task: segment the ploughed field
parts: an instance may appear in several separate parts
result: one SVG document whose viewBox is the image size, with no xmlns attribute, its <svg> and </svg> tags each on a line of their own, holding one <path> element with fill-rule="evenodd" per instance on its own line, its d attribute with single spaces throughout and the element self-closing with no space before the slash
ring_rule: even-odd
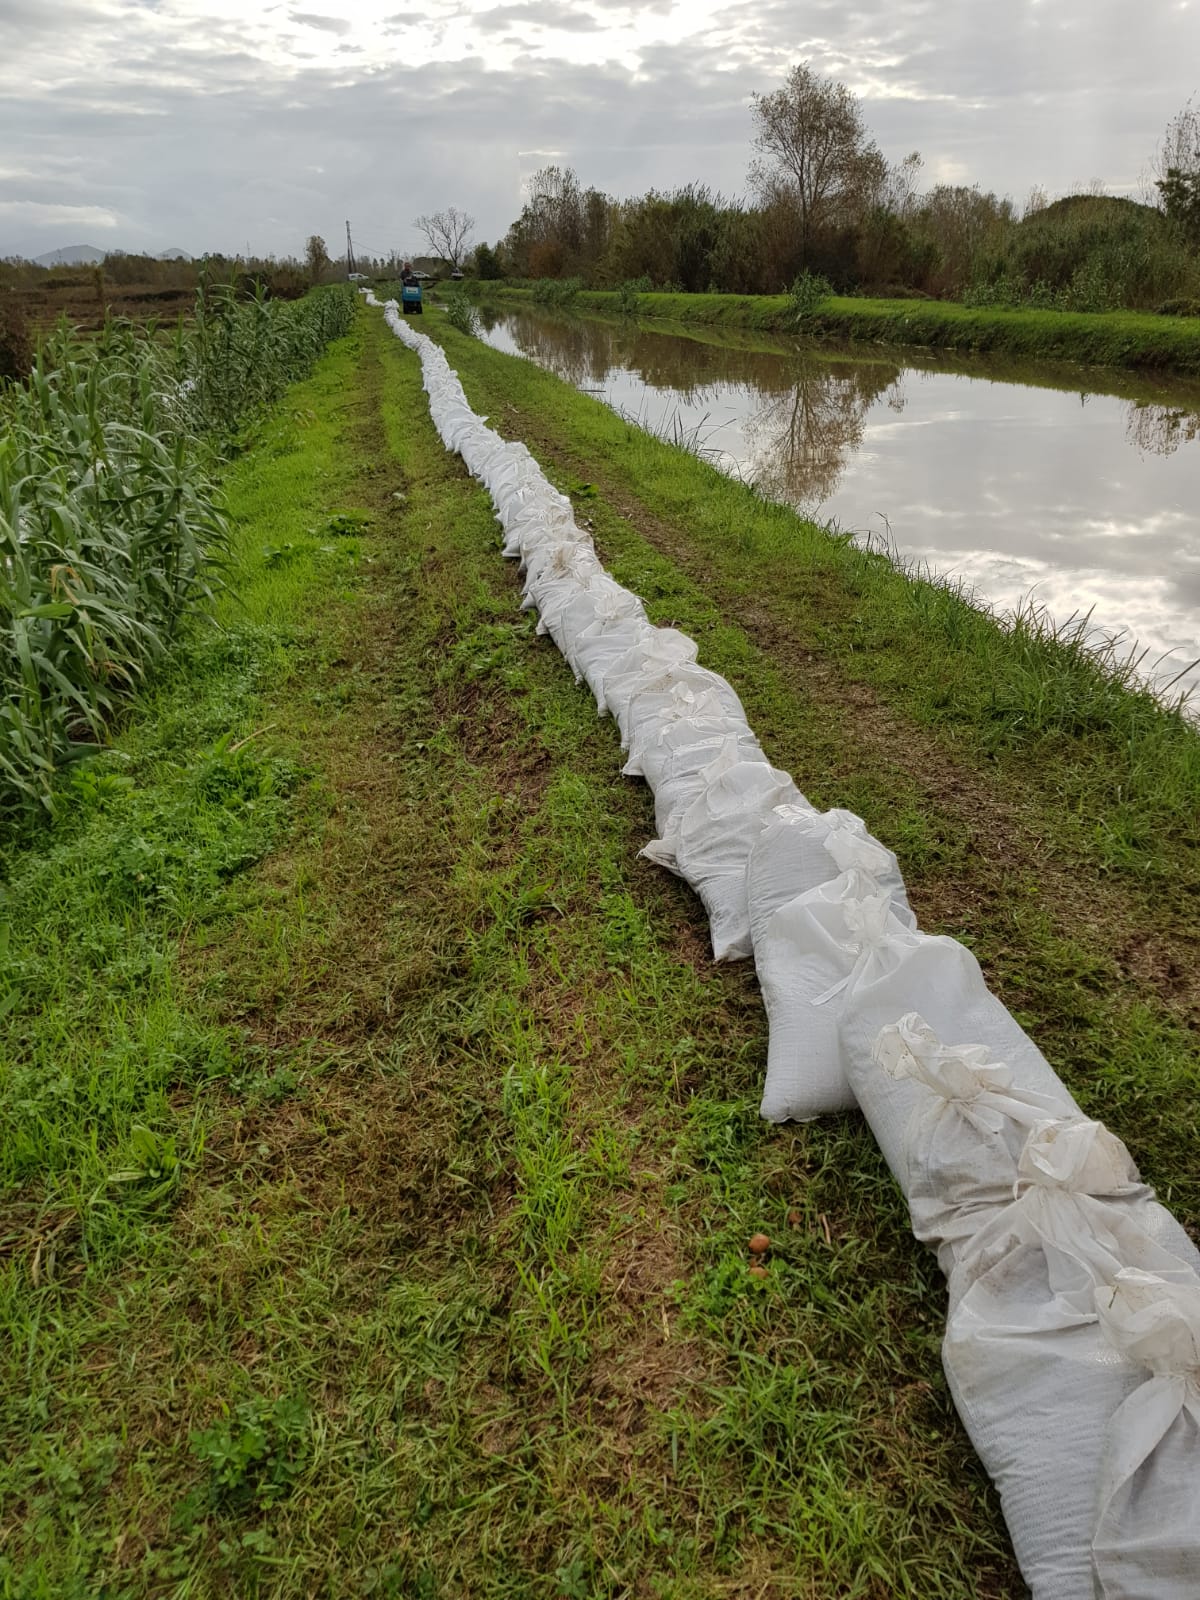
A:
<svg viewBox="0 0 1200 1600">
<path fill-rule="evenodd" d="M 655 827 L 648 790 L 621 778 L 617 735 L 526 615 L 486 496 L 436 438 L 413 356 L 367 314 L 262 422 L 224 478 L 232 525 L 220 630 L 198 630 L 127 717 L 111 752 L 79 769 L 54 820 L 8 839 L 1 1121 L 5 1178 L 4 1580 L 17 1594 L 506 1596 L 1015 1597 L 1023 1593 L 997 1503 L 950 1404 L 938 1357 L 945 1293 L 869 1133 L 855 1115 L 775 1128 L 758 1120 L 766 1025 L 750 965 L 713 966 L 701 906 L 678 881 L 636 857 Z M 540 372 L 427 317 L 481 415 L 528 445 L 592 529 L 605 565 L 732 681 L 768 754 L 820 806 L 849 806 L 897 853 L 922 927 L 964 940 L 1088 1113 L 1109 1123 L 1193 1233 L 1200 1215 L 1194 1164 L 1198 945 L 1195 733 L 1035 633 L 1011 639 L 937 588 L 903 583 L 879 557 L 829 537 Z"/>
</svg>

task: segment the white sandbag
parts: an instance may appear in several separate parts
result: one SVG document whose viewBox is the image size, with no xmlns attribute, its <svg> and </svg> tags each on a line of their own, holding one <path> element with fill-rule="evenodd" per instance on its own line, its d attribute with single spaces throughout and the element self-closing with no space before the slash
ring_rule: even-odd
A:
<svg viewBox="0 0 1200 1600">
<path fill-rule="evenodd" d="M 727 722 L 715 724 L 710 720 L 707 725 L 715 730 L 696 742 L 685 743 L 673 750 L 665 763 L 657 759 L 665 746 L 653 746 L 643 757 L 644 774 L 654 793 L 656 831 L 661 842 L 674 835 L 678 819 L 701 794 L 718 770 L 726 770 L 739 762 L 766 763 L 766 758 L 752 733 Z M 668 732 L 681 726 L 694 735 L 695 727 L 705 725 L 693 719 L 682 719 L 662 730 Z"/>
<path fill-rule="evenodd" d="M 660 813 L 659 795 L 662 795 L 662 812 L 668 820 L 657 836 L 640 851 L 644 857 L 680 874 L 676 851 L 683 814 L 727 773 L 740 764 L 747 762 L 764 766 L 770 766 L 757 751 L 750 755 L 743 754 L 736 728 L 731 732 L 727 722 L 724 736 L 713 744 L 707 741 L 698 748 L 685 747 L 679 754 L 690 796 L 684 804 L 671 804 L 672 799 L 684 800 L 685 796 L 673 783 L 669 766 L 660 773 L 659 783 L 655 789 L 656 821 Z M 694 719 L 679 719 L 689 725 L 694 725 Z M 666 723 L 664 731 L 677 724 Z"/>
<path fill-rule="evenodd" d="M 755 843 L 747 866 L 747 889 L 752 935 L 757 946 L 769 919 L 783 905 L 854 868 L 876 879 L 881 892 L 891 894 L 893 913 L 909 927 L 917 926 L 908 904 L 900 869 L 894 855 L 869 834 L 861 818 L 843 808 L 817 813 L 803 797 L 799 803 L 777 808 Z"/>
<path fill-rule="evenodd" d="M 669 718 L 658 725 L 642 727 L 631 745 L 625 767 L 626 775 L 642 775 L 657 795 L 660 785 L 674 772 L 682 770 L 684 758 L 690 754 L 701 770 L 713 761 L 728 739 L 735 738 L 746 752 L 742 759 L 766 761 L 761 748 L 743 720 L 731 718 L 717 700 L 714 711 Z"/>
<path fill-rule="evenodd" d="M 497 514 L 503 522 L 508 515 L 511 495 L 522 489 L 538 489 L 543 479 L 543 474 L 524 443 L 519 441 L 507 441 L 488 466 L 486 471 L 480 474 L 491 497 Z M 511 507 L 514 511 L 520 508 L 519 500 Z"/>
<path fill-rule="evenodd" d="M 527 567 L 522 609 L 536 608 L 539 616 L 538 632 L 543 634 L 568 603 L 593 582 L 611 581 L 593 550 L 586 546 L 568 544 L 543 547 L 530 561 Z"/>
<path fill-rule="evenodd" d="M 648 625 L 641 599 L 609 577 L 603 583 L 596 581 L 564 607 L 553 630 L 555 641 L 573 671 L 578 682 L 582 675 L 578 652 L 579 646 L 594 643 L 597 635 L 624 623 L 631 623 L 645 629 Z"/>
<path fill-rule="evenodd" d="M 655 859 L 654 850 L 699 892 L 709 917 L 714 959 L 718 961 L 747 958 L 751 952 L 745 881 L 746 862 L 752 843 L 774 805 L 793 799 L 798 792 L 789 776 L 764 762 L 738 762 L 722 770 L 706 786 L 697 800 L 680 816 L 667 841 L 655 841 L 640 853 Z"/>
<path fill-rule="evenodd" d="M 443 410 L 438 422 L 439 430 L 448 449 L 458 452 L 461 444 L 480 426 L 479 420 L 465 402 L 461 403 L 450 403 Z"/>
<path fill-rule="evenodd" d="M 1140 1383 L 1111 1416 L 1100 1453 L 1098 1506 L 1093 1552 L 1096 1600 L 1193 1600 L 1200 1590 L 1200 1282 L 1173 1282 L 1162 1275 L 1127 1266 L 1095 1296 L 1101 1330 L 1114 1353 L 1136 1367 Z"/>
<path fill-rule="evenodd" d="M 960 1252 L 987 1219 L 1010 1202 L 1019 1156 L 1030 1128 L 1039 1121 L 1082 1117 L 1080 1109 L 1026 1034 L 987 988 L 973 955 L 951 938 L 920 935 L 888 973 L 858 984 L 855 1007 L 846 1009 L 841 1022 L 843 1058 L 849 1084 L 908 1202 L 914 1234 L 935 1250 L 947 1278 Z M 906 1003 L 921 1009 L 891 1021 Z M 969 1039 L 967 1044 L 943 1044 L 945 1036 Z"/>
<path fill-rule="evenodd" d="M 627 654 L 614 662 L 605 680 L 603 705 L 598 703 L 599 714 L 612 713 L 622 730 L 630 698 L 640 688 L 667 667 L 684 662 L 695 662 L 698 652 L 697 642 L 674 628 L 654 628 L 652 635 L 633 646 Z"/>
<path fill-rule="evenodd" d="M 505 441 L 490 429 L 481 428 L 466 437 L 460 448 L 463 460 L 474 476 L 482 478 L 504 459 Z"/>
<path fill-rule="evenodd" d="M 765 760 L 742 712 L 732 710 L 727 697 L 707 687 L 697 694 L 693 683 L 671 681 L 666 689 L 646 691 L 655 697 L 639 707 L 636 716 L 631 712 L 632 730 L 622 774 L 646 779 L 653 789 L 666 773 L 675 755 L 692 744 L 720 743 L 731 737 L 753 744 L 758 754 L 747 758 Z"/>
<path fill-rule="evenodd" d="M 769 1023 L 767 1071 L 759 1114 L 768 1121 L 804 1120 L 853 1108 L 855 1103 L 842 1060 L 841 1018 L 856 1004 L 859 985 L 884 976 L 898 964 L 907 948 L 921 937 L 899 913 L 891 894 L 861 870 L 853 868 L 781 905 L 760 928 L 752 948 Z"/>
<path fill-rule="evenodd" d="M 569 501 L 545 485 L 539 493 L 533 495 L 505 519 L 503 553 L 508 559 L 518 559 L 523 567 L 529 554 L 539 546 L 549 543 L 584 542 L 591 544 L 591 537 L 577 526 Z"/>
<path fill-rule="evenodd" d="M 1093 1281 L 1108 1281 L 1111 1262 L 1150 1267 L 1152 1250 L 1162 1256 L 1152 1270 L 1162 1270 L 1181 1261 L 1200 1271 L 1200 1254 L 1184 1229 L 1142 1180 L 1125 1144 L 1102 1123 L 1083 1118 L 1041 1120 L 1032 1126 L 1018 1157 L 1013 1200 L 983 1222 L 959 1252 L 951 1282 L 951 1303 L 960 1299 L 974 1279 L 991 1270 L 1018 1244 L 1034 1243 L 1066 1258 L 1053 1276 L 1063 1296 L 1075 1260 L 1094 1264 Z M 1091 1281 L 1076 1295 L 1076 1308 L 1091 1317 L 1094 1307 Z"/>
<path fill-rule="evenodd" d="M 621 729 L 622 748 L 629 752 L 653 739 L 658 728 L 667 721 L 700 714 L 706 708 L 717 708 L 736 725 L 748 729 L 744 711 L 736 693 L 724 678 L 695 663 L 684 662 L 661 670 L 649 677 L 630 694 L 623 716 L 617 719 Z M 623 770 L 630 775 L 639 775 L 636 756 L 631 755 Z"/>
<path fill-rule="evenodd" d="M 498 503 L 498 516 L 502 527 L 507 527 L 510 520 L 519 515 L 522 511 L 538 504 L 542 498 L 542 485 L 535 480 L 525 477 L 517 477 L 515 481 L 507 482 L 505 487 L 494 494 L 493 500 Z"/>
<path fill-rule="evenodd" d="M 1127 1266 L 1200 1288 L 1195 1276 L 1196 1253 L 1179 1229 L 1188 1262 L 1171 1255 L 1139 1223 L 1156 1205 L 1120 1141 L 1099 1123 L 1076 1119 L 1035 1124 L 1018 1158 L 1017 1197 L 988 1221 L 959 1260 L 950 1281 L 951 1307 L 942 1357 L 952 1394 L 980 1458 L 998 1487 L 1019 1564 L 1036 1600 L 1093 1600 L 1092 1554 L 1103 1445 L 1113 1418 L 1141 1381 L 1135 1367 L 1108 1346 L 1096 1312 L 1097 1291 L 1111 1285 Z"/>
<path fill-rule="evenodd" d="M 586 681 L 599 707 L 603 702 L 605 682 L 616 661 L 641 644 L 654 629 L 643 613 L 613 621 L 595 622 L 579 634 L 575 643 L 575 669 L 577 678 Z"/>
</svg>

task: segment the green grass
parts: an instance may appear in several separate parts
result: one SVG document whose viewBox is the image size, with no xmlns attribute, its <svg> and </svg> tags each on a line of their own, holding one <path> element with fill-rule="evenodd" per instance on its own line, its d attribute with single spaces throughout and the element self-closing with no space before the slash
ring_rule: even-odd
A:
<svg viewBox="0 0 1200 1600">
<path fill-rule="evenodd" d="M 824 336 L 1042 360 L 1055 360 L 1159 373 L 1200 374 L 1200 319 L 1127 312 L 1092 314 L 968 307 L 948 302 L 829 297 L 817 312 L 797 322 L 790 297 L 647 292 L 638 296 L 638 318 Z M 581 290 L 569 302 L 574 309 L 613 314 L 619 310 L 619 292 Z M 483 299 L 529 303 L 533 295 L 528 289 L 472 282 L 470 291 Z"/>
<path fill-rule="evenodd" d="M 912 581 L 672 447 L 657 441 L 531 363 L 506 357 L 433 321 L 473 404 L 507 434 L 524 438 L 593 526 L 601 553 L 616 577 L 645 598 L 651 615 L 697 637 L 702 659 L 732 680 L 772 760 L 792 773 L 814 803 L 855 808 L 898 853 L 925 927 L 964 938 L 976 949 L 998 991 L 1037 1037 L 1083 1102 L 1128 1139 L 1147 1171 L 1194 1223 L 1200 1216 L 1200 1192 L 1188 1177 L 1187 1134 L 1200 1106 L 1192 1033 L 1200 1014 L 1200 992 L 1180 965 L 1198 932 L 1194 904 L 1200 881 L 1195 825 L 1200 735 L 1123 685 L 1072 638 L 1055 638 L 1034 618 L 1008 633 L 948 589 Z"/>
<path fill-rule="evenodd" d="M 709 627 L 726 611 L 720 595 L 770 611 L 808 654 L 835 661 L 843 677 L 869 685 L 914 721 L 969 749 L 975 759 L 1022 777 L 1033 767 L 1080 822 L 1078 847 L 1091 849 L 1104 863 L 1160 877 L 1176 860 L 1176 845 L 1192 852 L 1200 840 L 1195 823 L 1200 797 L 1200 738 L 1187 720 L 1140 692 L 1134 664 L 1117 649 L 1093 649 L 1080 623 L 1056 626 L 1045 614 L 1029 607 L 1007 627 L 948 585 L 899 573 L 887 558 L 816 526 L 641 429 L 547 372 L 444 330 L 443 336 L 480 408 L 505 407 L 561 460 L 564 485 L 573 489 L 587 472 L 603 502 L 608 486 L 662 524 L 671 557 L 694 562 L 713 610 Z M 1131 813 L 1140 818 L 1140 844 L 1111 850 L 1108 840 L 1124 835 Z M 641 594 L 644 581 L 636 568 L 623 580 Z"/>
<path fill-rule="evenodd" d="M 1023 1593 L 993 1496 L 950 1406 L 938 1359 L 944 1289 L 859 1118 L 777 1129 L 757 1120 L 766 1026 L 751 973 L 709 963 L 701 908 L 682 884 L 636 858 L 654 823 L 649 792 L 620 778 L 617 736 L 519 606 L 487 498 L 435 438 L 415 358 L 367 315 L 287 402 L 228 478 L 239 603 L 166 682 L 46 838 L 11 853 L 10 950 L 20 952 L 18 996 L 4 1026 L 4 1246 L 0 1594 L 16 1598 L 394 1595 L 479 1600 L 610 1596 L 1011 1600 Z M 799 672 L 789 630 L 798 572 L 751 615 L 761 530 L 741 500 L 718 561 L 690 522 L 717 487 L 695 462 L 647 441 L 610 451 L 598 406 L 426 318 L 506 436 L 523 432 L 577 497 L 617 575 L 700 639 L 703 658 L 732 676 L 762 737 L 818 803 L 852 804 L 897 848 L 926 921 L 968 935 L 1004 994 L 1192 1220 L 1198 1214 L 1187 1127 L 1196 1095 L 1186 1026 L 1153 984 L 1113 974 L 1108 923 L 1136 929 L 1141 875 L 1071 865 L 1100 911 L 1098 931 L 1057 904 L 1053 852 L 1088 830 L 1036 787 L 1021 801 L 1037 858 L 991 861 L 987 788 L 971 791 L 977 832 L 964 838 L 953 792 L 926 782 L 944 752 L 864 745 L 864 709 L 830 699 L 815 653 Z M 773 1239 L 767 1280 L 747 1276 L 747 1239 L 761 1228 Z M 45 1136 L 25 1152 L 14 1072 Z M 97 1072 L 119 1011 L 126 1067 Z M 144 840 L 153 871 L 125 864 L 129 839 Z"/>
</svg>

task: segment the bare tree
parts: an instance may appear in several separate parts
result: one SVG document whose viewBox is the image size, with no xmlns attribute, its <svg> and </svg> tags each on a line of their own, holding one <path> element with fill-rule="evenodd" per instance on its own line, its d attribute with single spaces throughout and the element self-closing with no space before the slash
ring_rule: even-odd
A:
<svg viewBox="0 0 1200 1600">
<path fill-rule="evenodd" d="M 443 211 L 417 217 L 413 224 L 424 235 L 432 255 L 450 262 L 453 269 L 458 270 L 471 242 L 475 218 L 451 205 Z"/>
<path fill-rule="evenodd" d="M 307 239 L 305 257 L 310 284 L 319 283 L 331 265 L 324 239 L 316 234 Z"/>
<path fill-rule="evenodd" d="M 1164 180 L 1172 169 L 1185 172 L 1200 170 L 1200 108 L 1190 99 L 1168 124 L 1161 142 L 1152 160 L 1152 171 L 1157 180 Z"/>
<path fill-rule="evenodd" d="M 1194 244 L 1200 245 L 1200 109 L 1190 100 L 1168 125 L 1161 144 L 1152 161 L 1154 185 L 1166 214 Z"/>
<path fill-rule="evenodd" d="M 763 159 L 754 161 L 750 177 L 764 199 L 778 198 L 784 190 L 795 202 L 802 249 L 805 253 L 815 233 L 827 222 L 855 219 L 879 193 L 888 174 L 885 159 L 870 136 L 856 98 L 845 85 L 814 72 L 807 62 L 793 67 L 783 88 L 771 94 L 753 96 L 753 115 L 756 131 L 754 146 Z"/>
</svg>

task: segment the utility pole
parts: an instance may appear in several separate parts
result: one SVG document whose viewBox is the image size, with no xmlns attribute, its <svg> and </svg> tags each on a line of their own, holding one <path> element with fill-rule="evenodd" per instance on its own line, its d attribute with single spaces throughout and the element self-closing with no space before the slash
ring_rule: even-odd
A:
<svg viewBox="0 0 1200 1600">
<path fill-rule="evenodd" d="M 354 274 L 356 270 L 352 244 L 350 224 L 348 218 L 346 222 L 347 254 L 347 275 L 349 279 Z"/>
</svg>

